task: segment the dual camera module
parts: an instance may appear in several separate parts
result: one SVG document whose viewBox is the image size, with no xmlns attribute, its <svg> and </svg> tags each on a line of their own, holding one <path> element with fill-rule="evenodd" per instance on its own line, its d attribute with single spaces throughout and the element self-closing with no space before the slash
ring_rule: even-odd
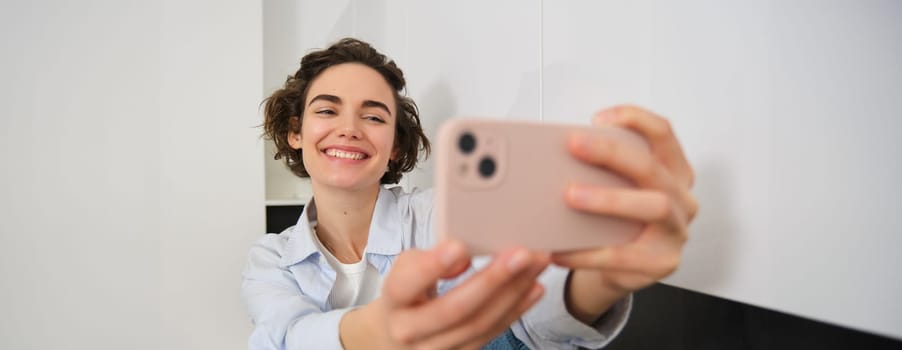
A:
<svg viewBox="0 0 902 350">
<path fill-rule="evenodd" d="M 465 155 L 469 155 L 473 153 L 477 145 L 477 139 L 471 132 L 465 132 L 458 138 L 458 149 Z M 478 173 L 484 178 L 490 178 L 496 173 L 496 161 L 490 156 L 483 156 L 478 162 Z"/>
</svg>

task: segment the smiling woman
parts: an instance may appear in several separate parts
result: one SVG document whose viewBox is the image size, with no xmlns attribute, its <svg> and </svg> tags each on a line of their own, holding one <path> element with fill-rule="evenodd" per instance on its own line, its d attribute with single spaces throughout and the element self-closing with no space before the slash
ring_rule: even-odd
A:
<svg viewBox="0 0 902 350">
<path fill-rule="evenodd" d="M 637 107 L 613 108 L 599 115 L 598 122 L 633 128 L 665 159 L 643 153 L 650 166 L 632 172 L 634 160 L 607 154 L 593 137 L 570 146 L 571 155 L 586 163 L 627 172 L 636 183 L 648 184 L 639 191 L 610 193 L 595 187 L 571 188 L 568 204 L 574 209 L 597 215 L 617 215 L 649 223 L 634 244 L 613 250 L 601 247 L 570 253 L 536 252 L 517 247 L 496 253 L 482 269 L 476 269 L 463 243 L 450 240 L 437 243 L 432 223 L 434 202 L 431 191 L 404 192 L 400 187 L 386 188 L 382 185 L 397 183 L 430 150 L 414 101 L 403 95 L 405 78 L 394 62 L 360 40 L 344 39 L 326 49 L 310 53 L 302 59 L 300 69 L 265 102 L 265 133 L 277 146 L 276 159 L 282 158 L 295 175 L 310 178 L 314 197 L 303 209 L 297 224 L 277 235 L 265 235 L 251 248 L 241 291 L 256 327 L 248 343 L 251 349 L 319 349 L 478 348 L 488 344 L 493 348 L 599 348 L 605 346 L 625 324 L 631 303 L 631 293 L 669 274 L 676 267 L 695 204 L 688 190 L 693 174 L 665 120 Z M 663 201 L 673 206 L 665 212 L 673 214 L 648 218 L 649 208 Z M 621 196 L 630 208 L 611 206 L 611 195 Z M 560 266 L 549 268 L 551 260 Z"/>
<path fill-rule="evenodd" d="M 380 179 L 387 170 L 389 162 L 397 158 L 393 151 L 395 132 L 394 104 L 392 90 L 378 72 L 364 65 L 355 63 L 344 63 L 327 68 L 309 87 L 308 97 L 302 120 L 303 127 L 297 132 L 293 131 L 288 134 L 288 143 L 294 149 L 300 149 L 304 167 L 310 176 L 313 186 L 323 188 L 369 189 L 379 185 Z"/>
<path fill-rule="evenodd" d="M 393 62 L 365 43 L 354 39 L 343 39 L 327 50 L 314 52 L 302 58 L 301 69 L 287 79 L 283 88 L 276 91 L 265 102 L 265 135 L 273 140 L 276 146 L 275 159 L 283 159 L 294 174 L 301 177 L 310 177 L 304 161 L 302 148 L 290 144 L 290 135 L 300 133 L 304 117 L 315 115 L 322 116 L 337 115 L 341 108 L 352 108 L 371 113 L 363 118 L 378 119 L 394 126 L 395 153 L 388 163 L 388 170 L 380 179 L 381 184 L 393 184 L 399 181 L 403 173 L 414 169 L 420 156 L 427 156 L 431 147 L 421 127 L 418 109 L 412 99 L 401 95 L 406 83 L 403 73 Z M 354 91 L 356 98 L 372 92 L 376 98 L 351 101 L 352 96 L 338 96 L 334 91 Z M 335 74 L 343 78 L 333 77 L 318 84 L 314 81 L 327 70 L 336 70 Z M 309 113 L 310 108 L 321 108 L 314 113 Z"/>
</svg>

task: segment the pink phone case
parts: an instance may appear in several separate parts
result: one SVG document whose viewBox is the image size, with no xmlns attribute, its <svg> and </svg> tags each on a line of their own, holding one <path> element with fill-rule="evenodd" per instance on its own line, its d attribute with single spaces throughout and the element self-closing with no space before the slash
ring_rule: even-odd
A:
<svg viewBox="0 0 902 350">
<path fill-rule="evenodd" d="M 642 223 L 580 212 L 568 207 L 564 200 L 564 192 L 568 183 L 616 187 L 634 187 L 631 183 L 605 169 L 579 161 L 567 151 L 566 142 L 569 135 L 581 132 L 619 140 L 635 147 L 649 148 L 643 138 L 630 131 L 614 127 L 580 126 L 493 119 L 460 118 L 445 122 L 439 132 L 435 183 L 437 218 L 436 229 L 440 237 L 456 238 L 466 243 L 473 254 L 489 254 L 513 245 L 544 251 L 562 251 L 620 244 L 632 240 L 641 229 Z"/>
</svg>

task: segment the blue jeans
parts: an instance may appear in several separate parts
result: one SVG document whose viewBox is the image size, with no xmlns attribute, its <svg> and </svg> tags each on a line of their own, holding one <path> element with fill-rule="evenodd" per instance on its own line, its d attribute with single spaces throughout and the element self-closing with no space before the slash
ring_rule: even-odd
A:
<svg viewBox="0 0 902 350">
<path fill-rule="evenodd" d="M 483 350 L 528 350 L 528 347 L 515 337 L 511 330 L 507 328 L 506 332 L 505 332 L 494 339 L 483 347 Z"/>
</svg>

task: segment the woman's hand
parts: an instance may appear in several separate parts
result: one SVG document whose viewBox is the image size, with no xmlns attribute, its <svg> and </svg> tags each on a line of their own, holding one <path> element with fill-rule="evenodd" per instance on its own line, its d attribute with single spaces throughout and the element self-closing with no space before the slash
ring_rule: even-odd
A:
<svg viewBox="0 0 902 350">
<path fill-rule="evenodd" d="M 536 279 L 549 263 L 549 256 L 520 249 L 509 250 L 496 255 L 490 264 L 442 296 L 436 296 L 435 286 L 439 280 L 456 277 L 468 269 L 471 258 L 462 243 L 447 240 L 430 250 L 408 250 L 399 255 L 385 281 L 381 297 L 362 308 L 347 313 L 340 324 L 341 338 L 345 348 L 381 348 L 385 349 L 412 348 L 445 349 L 449 348 L 478 349 L 505 330 L 540 298 L 544 291 Z"/>
<path fill-rule="evenodd" d="M 679 265 L 683 246 L 688 237 L 687 227 L 698 211 L 697 201 L 690 191 L 694 180 L 694 173 L 668 121 L 646 110 L 632 106 L 620 106 L 597 112 L 593 124 L 623 127 L 637 132 L 645 138 L 650 147 L 650 152 L 608 139 L 594 138 L 584 135 L 573 136 L 568 144 L 569 151 L 582 161 L 611 170 L 632 181 L 638 188 L 632 189 L 596 187 L 572 184 L 565 195 L 568 205 L 575 209 L 595 214 L 615 216 L 645 223 L 645 228 L 634 241 L 624 245 L 553 254 L 552 262 L 572 269 L 565 294 L 568 308 L 573 315 L 589 325 L 615 302 L 631 292 L 645 287 L 674 272 Z"/>
</svg>

